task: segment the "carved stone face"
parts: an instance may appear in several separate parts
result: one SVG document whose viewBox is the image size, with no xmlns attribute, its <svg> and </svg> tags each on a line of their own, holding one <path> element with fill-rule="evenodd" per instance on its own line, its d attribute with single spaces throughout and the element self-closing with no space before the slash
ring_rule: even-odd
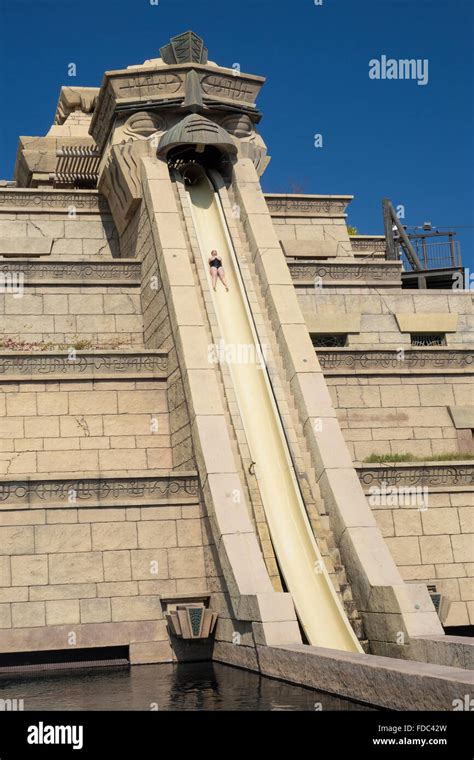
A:
<svg viewBox="0 0 474 760">
<path fill-rule="evenodd" d="M 158 131 L 164 131 L 166 128 L 166 121 L 161 115 L 144 111 L 133 114 L 129 117 L 124 126 L 124 133 L 134 137 L 142 137 L 146 138 Z"/>
<path fill-rule="evenodd" d="M 221 122 L 222 127 L 227 131 L 238 138 L 248 137 L 253 133 L 254 129 L 253 125 L 249 117 L 245 115 L 233 114 L 225 117 Z"/>
</svg>

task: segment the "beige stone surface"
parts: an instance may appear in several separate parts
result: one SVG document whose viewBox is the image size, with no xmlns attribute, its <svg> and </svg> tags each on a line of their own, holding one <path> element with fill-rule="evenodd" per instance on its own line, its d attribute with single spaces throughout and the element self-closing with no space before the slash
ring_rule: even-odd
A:
<svg viewBox="0 0 474 760">
<path fill-rule="evenodd" d="M 343 334 L 360 333 L 361 329 L 361 315 L 357 313 L 334 314 L 316 313 L 305 313 L 304 316 L 309 332 L 317 334 Z"/>
<path fill-rule="evenodd" d="M 102 598 L 100 599 L 82 599 L 80 602 L 80 619 L 81 623 L 102 623 L 111 621 L 111 600 L 108 598 Z"/>
<path fill-rule="evenodd" d="M 404 313 L 396 313 L 395 316 L 400 332 L 419 333 L 445 333 L 456 332 L 458 321 L 458 315 L 451 313 L 416 313 L 412 314 Z"/>
<path fill-rule="evenodd" d="M 94 551 L 109 550 L 132 549 L 136 549 L 138 545 L 137 532 L 137 527 L 135 523 L 108 522 L 106 523 L 92 524 L 92 547 Z"/>
<path fill-rule="evenodd" d="M 13 603 L 11 606 L 12 622 L 12 626 L 16 628 L 23 628 L 44 626 L 46 622 L 45 609 L 45 602 L 26 602 L 24 603 Z"/>
<path fill-rule="evenodd" d="M 12 556 L 11 561 L 11 575 L 12 585 L 17 586 L 39 586 L 48 584 L 48 560 L 47 555 L 34 555 Z"/>
<path fill-rule="evenodd" d="M 79 605 L 79 600 L 62 600 L 58 601 L 46 601 L 46 621 L 47 625 L 52 625 L 75 624 L 80 622 Z"/>
<path fill-rule="evenodd" d="M 49 555 L 49 577 L 50 583 L 56 584 L 67 583 L 82 583 L 99 582 L 103 581 L 103 573 L 102 556 L 100 552 L 86 552 L 74 553 L 72 552 L 67 554 L 59 553 Z"/>
<path fill-rule="evenodd" d="M 124 621 L 159 620 L 162 616 L 162 611 L 159 597 L 155 596 L 141 597 L 117 597 L 111 599 L 112 611 L 112 620 L 119 622 Z"/>
</svg>

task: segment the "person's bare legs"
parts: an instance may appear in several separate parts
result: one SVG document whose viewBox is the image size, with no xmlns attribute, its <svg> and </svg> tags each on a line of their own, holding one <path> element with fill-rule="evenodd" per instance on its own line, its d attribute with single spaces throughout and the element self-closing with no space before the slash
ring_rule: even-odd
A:
<svg viewBox="0 0 474 760">
<path fill-rule="evenodd" d="M 215 267 L 211 267 L 210 269 L 211 273 L 212 286 L 214 291 L 216 290 L 216 287 L 218 275 L 217 271 Z"/>
<path fill-rule="evenodd" d="M 219 278 L 222 282 L 227 291 L 229 291 L 229 288 L 226 281 L 224 268 L 222 267 L 221 266 L 218 270 L 218 276 Z"/>
</svg>

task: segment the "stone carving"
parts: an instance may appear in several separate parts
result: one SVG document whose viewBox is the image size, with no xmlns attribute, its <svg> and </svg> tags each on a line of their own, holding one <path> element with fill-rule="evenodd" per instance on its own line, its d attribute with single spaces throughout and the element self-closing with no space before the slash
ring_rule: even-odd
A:
<svg viewBox="0 0 474 760">
<path fill-rule="evenodd" d="M 204 44 L 204 40 L 192 31 L 189 31 L 171 38 L 170 43 L 160 49 L 160 54 L 164 63 L 171 65 L 172 64 L 194 63 L 201 64 L 207 64 L 208 60 L 208 51 Z"/>
<path fill-rule="evenodd" d="M 355 280 L 372 280 L 395 281 L 400 282 L 401 268 L 399 264 L 392 265 L 368 263 L 362 264 L 358 262 L 341 264 L 334 263 L 322 265 L 307 263 L 293 262 L 288 262 L 288 264 L 293 280 L 304 279 L 341 280 L 346 281 Z"/>
<path fill-rule="evenodd" d="M 142 373 L 166 373 L 168 368 L 168 361 L 167 354 L 112 354 L 108 353 L 94 354 L 87 354 L 76 352 L 73 359 L 66 353 L 44 353 L 32 354 L 6 353 L 0 354 L 0 379 L 16 377 L 28 377 L 36 375 L 57 375 L 61 377 L 78 376 L 94 376 L 106 374 L 129 375 L 134 375 Z"/>
<path fill-rule="evenodd" d="M 124 231 L 142 198 L 142 186 L 140 178 L 140 162 L 142 157 L 152 157 L 156 150 L 149 140 L 136 140 L 120 145 L 115 145 L 111 148 L 109 157 L 99 182 L 99 188 L 107 198 L 119 235 Z"/>
<path fill-rule="evenodd" d="M 220 122 L 222 127 L 237 138 L 242 138 L 250 136 L 253 133 L 254 129 L 252 122 L 248 116 L 244 114 L 234 114 L 227 116 Z"/>
<path fill-rule="evenodd" d="M 189 144 L 194 145 L 198 144 L 215 146 L 226 153 L 237 153 L 237 148 L 235 142 L 229 133 L 217 124 L 201 115 L 191 114 L 180 121 L 176 124 L 162 136 L 158 148 L 158 153 L 162 155 L 166 155 L 170 149 L 176 146 Z"/>
<path fill-rule="evenodd" d="M 176 473 L 155 477 L 103 478 L 32 480 L 0 481 L 0 503 L 5 504 L 22 502 L 31 503 L 45 503 L 45 506 L 59 504 L 68 504 L 72 493 L 78 503 L 92 502 L 116 502 L 121 500 L 128 501 L 133 499 L 140 500 L 146 499 L 164 503 L 172 497 L 174 503 L 178 499 L 197 501 L 200 493 L 198 478 L 194 475 Z"/>
<path fill-rule="evenodd" d="M 379 485 L 383 482 L 390 486 L 431 486 L 435 487 L 474 486 L 474 464 L 459 464 L 453 463 L 449 465 L 441 464 L 433 464 L 406 466 L 400 467 L 395 464 L 391 466 L 367 467 L 361 466 L 356 468 L 361 484 L 366 487 L 373 485 Z"/>
<path fill-rule="evenodd" d="M 217 620 L 218 614 L 208 609 L 201 603 L 195 604 L 177 604 L 175 608 L 168 611 L 165 616 L 170 629 L 175 636 L 185 639 L 206 639 L 213 633 Z"/>
<path fill-rule="evenodd" d="M 32 212 L 43 211 L 53 211 L 58 210 L 66 212 L 73 208 L 79 213 L 88 213 L 98 211 L 110 212 L 109 208 L 105 198 L 96 191 L 68 191 L 60 190 L 56 191 L 26 190 L 11 189 L 7 190 L 0 190 L 0 211 L 20 211 L 27 210 Z"/>
<path fill-rule="evenodd" d="M 351 236 L 350 238 L 352 250 L 357 251 L 370 251 L 385 252 L 386 246 L 385 239 L 374 240 L 368 239 L 355 239 Z"/>
<path fill-rule="evenodd" d="M 93 116 L 90 127 L 90 133 L 94 139 L 99 149 L 102 150 L 108 135 L 109 130 L 115 108 L 116 98 L 112 83 L 109 79 L 105 88 L 99 96 L 98 101 Z"/>
<path fill-rule="evenodd" d="M 166 119 L 160 114 L 151 113 L 146 111 L 141 111 L 131 115 L 126 122 L 124 126 L 124 133 L 133 137 L 148 137 L 158 131 L 164 131 L 166 128 Z"/>
<path fill-rule="evenodd" d="M 271 215 L 278 216 L 342 216 L 345 212 L 350 198 L 344 199 L 319 198 L 317 199 L 309 197 L 293 197 L 290 195 L 266 195 L 265 198 Z"/>
<path fill-rule="evenodd" d="M 271 159 L 267 154 L 267 148 L 258 134 L 257 139 L 261 142 L 259 143 L 248 140 L 241 141 L 239 145 L 239 150 L 242 157 L 249 158 L 251 159 L 256 169 L 259 176 L 262 176 Z"/>
<path fill-rule="evenodd" d="M 346 370 L 383 369 L 411 370 L 418 369 L 467 369 L 473 367 L 474 361 L 473 351 L 460 349 L 456 350 L 404 350 L 403 354 L 395 350 L 359 350 L 343 349 L 328 351 L 318 351 L 318 358 L 323 370 Z"/>
<path fill-rule="evenodd" d="M 137 261 L 104 260 L 99 262 L 83 261 L 73 261 L 65 260 L 61 262 L 48 260 L 34 261 L 18 259 L 17 261 L 0 261 L 0 273 L 7 275 L 20 272 L 25 276 L 26 285 L 39 281 L 43 283 L 61 281 L 93 280 L 102 281 L 117 281 L 124 280 L 139 284 L 141 280 L 141 263 Z"/>
<path fill-rule="evenodd" d="M 167 72 L 169 73 L 138 73 L 125 78 L 120 78 L 120 84 L 117 85 L 117 94 L 119 98 L 150 96 L 158 94 L 176 94 L 181 88 L 184 80 L 176 74 Z"/>
<path fill-rule="evenodd" d="M 248 82 L 238 77 L 231 77 L 219 74 L 207 74 L 201 81 L 201 85 L 204 92 L 209 95 L 217 97 L 253 103 L 258 93 L 258 88 L 252 85 Z"/>
<path fill-rule="evenodd" d="M 97 99 L 99 88 L 91 87 L 71 87 L 63 86 L 61 90 L 54 120 L 54 124 L 58 125 L 62 125 L 71 113 L 77 111 L 84 113 L 89 113 L 93 112 Z"/>
</svg>

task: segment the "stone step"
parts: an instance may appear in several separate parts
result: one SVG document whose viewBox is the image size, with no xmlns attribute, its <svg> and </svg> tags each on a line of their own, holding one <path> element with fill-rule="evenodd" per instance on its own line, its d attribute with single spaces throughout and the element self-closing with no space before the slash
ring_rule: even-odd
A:
<svg viewBox="0 0 474 760">
<path fill-rule="evenodd" d="M 92 380 L 137 379 L 166 380 L 168 376 L 168 352 L 155 350 L 130 351 L 89 351 L 73 350 L 68 352 L 51 351 L 29 352 L 0 351 L 0 383 L 11 382 L 25 382 L 40 381 L 44 382 Z"/>
</svg>

